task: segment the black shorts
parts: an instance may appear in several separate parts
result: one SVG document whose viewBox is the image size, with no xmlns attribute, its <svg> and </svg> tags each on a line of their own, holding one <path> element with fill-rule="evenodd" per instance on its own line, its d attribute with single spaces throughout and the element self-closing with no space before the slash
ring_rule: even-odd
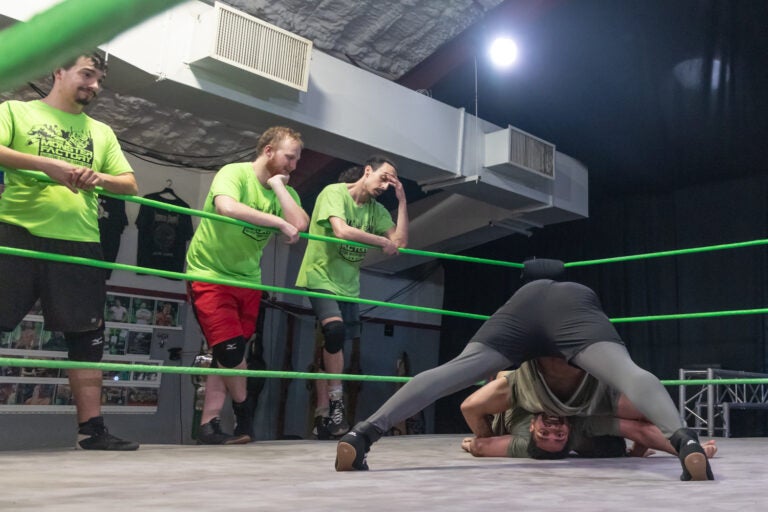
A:
<svg viewBox="0 0 768 512">
<path fill-rule="evenodd" d="M 39 298 L 41 303 L 46 329 L 50 331 L 75 332 L 91 331 L 103 325 L 104 308 L 106 297 L 105 270 L 101 268 L 0 254 L 0 330 L 5 331 L 14 329 Z M 12 247 L 37 251 L 103 260 L 100 243 L 68 241 L 34 236 L 27 230 L 19 226 L 0 222 L 0 246 Z"/>
<path fill-rule="evenodd" d="M 564 357 L 568 360 L 593 343 L 607 341 L 623 344 L 622 340 L 604 312 L 594 291 L 587 287 L 574 282 L 557 282 L 549 280 L 536 280 L 522 287 L 482 325 L 471 341 L 480 342 L 500 352 L 516 366 L 527 360 L 542 356 Z"/>
</svg>

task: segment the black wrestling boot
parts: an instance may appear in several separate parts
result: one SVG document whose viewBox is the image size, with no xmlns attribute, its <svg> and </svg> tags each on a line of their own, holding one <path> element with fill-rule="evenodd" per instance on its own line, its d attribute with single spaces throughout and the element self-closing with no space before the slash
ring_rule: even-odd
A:
<svg viewBox="0 0 768 512">
<path fill-rule="evenodd" d="M 337 455 L 335 463 L 335 467 L 336 471 L 352 471 L 356 470 L 360 471 L 369 470 L 365 456 L 369 450 L 371 445 L 381 437 L 381 433 L 371 424 L 367 422 L 361 422 L 341 438 L 337 446 Z"/>
<path fill-rule="evenodd" d="M 90 419 L 86 422 L 79 424 L 77 444 L 75 449 L 94 450 L 119 451 L 133 451 L 139 449 L 139 443 L 132 441 L 123 440 L 109 433 L 105 425 L 102 417 L 98 416 Z"/>
<path fill-rule="evenodd" d="M 249 396 L 243 402 L 239 403 L 232 401 L 232 407 L 235 418 L 235 427 L 233 433 L 235 437 L 243 438 L 247 437 L 248 439 L 246 443 L 251 441 L 255 438 L 253 421 L 256 407 L 255 400 L 252 400 Z"/>
<path fill-rule="evenodd" d="M 683 472 L 680 479 L 684 481 L 696 481 L 715 480 L 705 452 L 699 442 L 697 434 L 692 429 L 682 428 L 676 431 L 670 439 L 670 443 L 677 450 L 680 461 L 683 468 Z"/>
</svg>

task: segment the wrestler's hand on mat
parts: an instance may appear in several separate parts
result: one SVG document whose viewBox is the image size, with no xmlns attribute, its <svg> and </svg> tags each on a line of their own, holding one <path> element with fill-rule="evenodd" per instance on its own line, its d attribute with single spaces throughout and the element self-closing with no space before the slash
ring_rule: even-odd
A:
<svg viewBox="0 0 768 512">
<path fill-rule="evenodd" d="M 648 457 L 656 453 L 655 451 L 640 443 L 634 442 L 631 448 L 627 451 L 627 455 L 631 457 Z"/>
</svg>

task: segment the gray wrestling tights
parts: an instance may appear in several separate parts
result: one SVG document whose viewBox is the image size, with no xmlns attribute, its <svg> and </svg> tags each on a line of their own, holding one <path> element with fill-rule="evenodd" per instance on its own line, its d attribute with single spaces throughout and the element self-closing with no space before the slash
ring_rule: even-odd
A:
<svg viewBox="0 0 768 512">
<path fill-rule="evenodd" d="M 657 426 L 668 439 L 675 431 L 684 426 L 679 414 L 668 392 L 655 376 L 639 367 L 633 362 L 624 346 L 613 342 L 599 342 L 589 346 L 571 359 L 571 363 L 583 369 L 604 383 L 624 394 L 630 401 L 646 418 Z"/>
<path fill-rule="evenodd" d="M 374 425 L 383 434 L 394 425 L 412 416 L 432 404 L 438 399 L 468 387 L 480 381 L 495 375 L 499 371 L 512 366 L 511 362 L 495 350 L 477 342 L 470 342 L 456 358 L 440 366 L 420 373 L 407 383 L 390 398 L 372 415 L 366 421 Z"/>
</svg>

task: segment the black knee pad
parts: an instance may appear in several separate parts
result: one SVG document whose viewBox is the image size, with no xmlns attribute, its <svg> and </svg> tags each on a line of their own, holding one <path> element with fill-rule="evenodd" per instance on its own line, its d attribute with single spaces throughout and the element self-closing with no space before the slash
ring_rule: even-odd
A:
<svg viewBox="0 0 768 512">
<path fill-rule="evenodd" d="M 217 344 L 212 348 L 213 362 L 217 367 L 234 368 L 244 361 L 246 340 L 241 336 L 228 340 Z"/>
<path fill-rule="evenodd" d="M 345 328 L 343 322 L 339 321 L 332 321 L 322 326 L 322 329 L 325 341 L 324 348 L 329 354 L 334 354 L 343 349 L 345 339 Z"/>
<path fill-rule="evenodd" d="M 104 331 L 102 327 L 91 331 L 81 332 L 65 332 L 64 337 L 68 346 L 68 357 L 70 361 L 93 362 L 99 362 L 102 360 L 104 348 Z"/>
</svg>

